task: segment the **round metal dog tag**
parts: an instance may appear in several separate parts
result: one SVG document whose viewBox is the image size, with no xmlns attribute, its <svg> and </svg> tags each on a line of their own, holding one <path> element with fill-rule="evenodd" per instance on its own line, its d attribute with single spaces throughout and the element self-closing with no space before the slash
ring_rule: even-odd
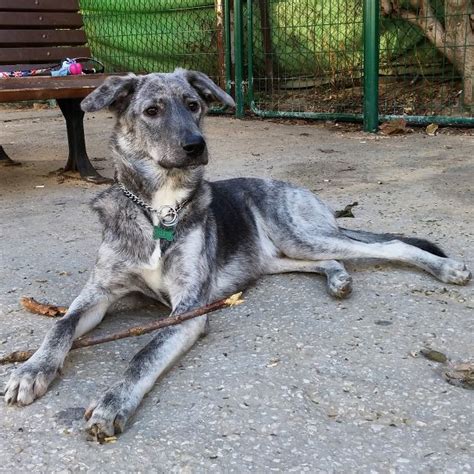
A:
<svg viewBox="0 0 474 474">
<path fill-rule="evenodd" d="M 158 212 L 160 221 L 163 226 L 170 227 L 174 225 L 177 221 L 178 217 L 178 213 L 176 209 L 171 206 L 166 205 L 161 207 L 160 207 Z"/>
</svg>

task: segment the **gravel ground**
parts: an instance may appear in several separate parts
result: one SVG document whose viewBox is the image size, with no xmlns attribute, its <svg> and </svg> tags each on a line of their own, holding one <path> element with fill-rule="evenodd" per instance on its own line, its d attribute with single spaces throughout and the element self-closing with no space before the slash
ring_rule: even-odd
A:
<svg viewBox="0 0 474 474">
<path fill-rule="evenodd" d="M 454 361 L 474 361 L 473 286 L 446 286 L 420 270 L 371 262 L 348 263 L 354 279 L 354 294 L 346 301 L 336 301 L 326 294 L 322 276 L 293 274 L 265 277 L 245 293 L 245 304 L 211 315 L 211 330 L 147 396 L 125 432 L 116 442 L 101 445 L 88 441 L 81 430 L 81 415 L 90 400 L 119 378 L 129 359 L 151 336 L 120 341 L 75 352 L 67 360 L 63 374 L 44 397 L 26 408 L 10 408 L 0 403 L 0 471 L 5 472 L 263 472 L 431 472 L 474 472 L 474 392 L 444 382 L 439 364 L 410 354 L 426 346 L 442 351 Z M 432 138 L 419 131 L 404 136 L 380 137 L 361 133 L 356 125 L 281 123 L 209 117 L 206 127 L 211 150 L 210 179 L 256 175 L 288 180 L 314 190 L 338 210 L 357 200 L 354 219 L 340 219 L 343 226 L 398 232 L 429 237 L 474 268 L 473 159 L 474 141 L 472 132 L 452 133 L 445 129 Z M 23 294 L 54 303 L 69 305 L 87 278 L 100 238 L 98 222 L 87 204 L 101 188 L 72 179 L 61 180 L 52 172 L 64 164 L 67 147 L 63 122 L 57 110 L 1 110 L 1 142 L 22 167 L 0 167 L 0 269 L 0 349 L 2 353 L 38 345 L 53 321 L 21 310 L 18 300 Z M 112 121 L 110 115 L 103 113 L 87 117 L 88 150 L 103 174 L 113 176 L 107 143 Z M 148 321 L 166 312 L 163 308 L 142 304 L 135 309 L 129 300 L 101 323 L 98 333 Z M 5 383 L 12 366 L 0 366 L 0 383 Z"/>
</svg>

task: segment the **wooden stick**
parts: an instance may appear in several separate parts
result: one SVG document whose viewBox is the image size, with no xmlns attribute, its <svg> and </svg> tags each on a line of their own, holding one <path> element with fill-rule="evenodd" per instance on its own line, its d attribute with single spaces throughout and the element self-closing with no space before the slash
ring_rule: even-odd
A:
<svg viewBox="0 0 474 474">
<path fill-rule="evenodd" d="M 199 308 L 180 314 L 148 323 L 148 324 L 132 327 L 126 330 L 120 331 L 103 336 L 89 337 L 82 337 L 73 342 L 71 350 L 87 347 L 125 338 L 139 336 L 155 331 L 164 327 L 180 324 L 185 321 L 217 310 L 226 307 L 239 305 L 244 301 L 241 299 L 242 291 L 227 298 L 222 299 Z M 25 351 L 15 351 L 0 358 L 0 365 L 17 362 L 23 362 L 29 359 L 37 350 L 27 350 Z"/>
</svg>

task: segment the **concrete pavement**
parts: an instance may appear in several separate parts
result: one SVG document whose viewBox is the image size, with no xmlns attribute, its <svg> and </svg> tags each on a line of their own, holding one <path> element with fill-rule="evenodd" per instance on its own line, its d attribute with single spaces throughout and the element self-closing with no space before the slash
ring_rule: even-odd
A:
<svg viewBox="0 0 474 474">
<path fill-rule="evenodd" d="M 423 272 L 400 266 L 364 262 L 348 264 L 354 279 L 354 293 L 348 300 L 336 301 L 326 294 L 322 276 L 295 274 L 266 277 L 245 293 L 245 304 L 211 315 L 211 334 L 199 342 L 171 372 L 152 389 L 125 432 L 116 442 L 102 445 L 87 441 L 81 430 L 81 413 L 93 398 L 119 378 L 128 361 L 152 336 L 119 341 L 74 352 L 67 360 L 64 371 L 45 396 L 26 408 L 10 408 L 0 403 L 0 472 L 9 472 L 315 472 L 474 472 L 474 392 L 446 384 L 436 363 L 409 355 L 427 345 L 444 352 L 454 360 L 474 360 L 474 300 L 472 283 L 466 287 L 447 286 Z M 241 176 L 263 176 L 292 181 L 316 191 L 337 210 L 356 200 L 355 218 L 340 220 L 347 227 L 398 232 L 432 238 L 452 255 L 474 267 L 473 234 L 474 135 L 468 131 L 456 134 L 445 129 L 432 138 L 420 131 L 404 136 L 378 137 L 361 133 L 358 126 L 280 123 L 210 117 L 206 126 L 211 153 L 208 175 L 211 179 Z M 1 110 L 1 142 L 10 155 L 24 164 L 20 167 L 0 167 L 0 352 L 38 346 L 53 320 L 25 312 L 17 303 L 22 294 L 66 306 L 74 299 L 93 264 L 100 237 L 97 219 L 88 208 L 88 202 L 102 188 L 49 174 L 64 164 L 67 151 L 65 127 L 58 110 Z M 86 125 L 89 154 L 104 175 L 113 176 L 107 143 L 112 120 L 106 112 L 89 116 Z M 134 310 L 127 304 L 100 324 L 97 334 L 147 321 L 165 313 L 162 307 L 145 306 Z M 0 366 L 0 383 L 6 382 L 11 366 Z"/>
</svg>

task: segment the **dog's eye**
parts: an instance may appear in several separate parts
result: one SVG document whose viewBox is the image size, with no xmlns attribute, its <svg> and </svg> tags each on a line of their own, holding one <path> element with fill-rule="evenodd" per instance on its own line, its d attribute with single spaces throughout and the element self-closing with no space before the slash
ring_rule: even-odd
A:
<svg viewBox="0 0 474 474">
<path fill-rule="evenodd" d="M 199 103 L 195 101 L 191 101 L 190 103 L 189 101 L 187 105 L 190 111 L 195 112 L 199 110 Z"/>
<path fill-rule="evenodd" d="M 159 111 L 157 107 L 147 107 L 149 108 L 145 109 L 144 113 L 148 116 L 152 117 L 157 115 Z"/>
</svg>

